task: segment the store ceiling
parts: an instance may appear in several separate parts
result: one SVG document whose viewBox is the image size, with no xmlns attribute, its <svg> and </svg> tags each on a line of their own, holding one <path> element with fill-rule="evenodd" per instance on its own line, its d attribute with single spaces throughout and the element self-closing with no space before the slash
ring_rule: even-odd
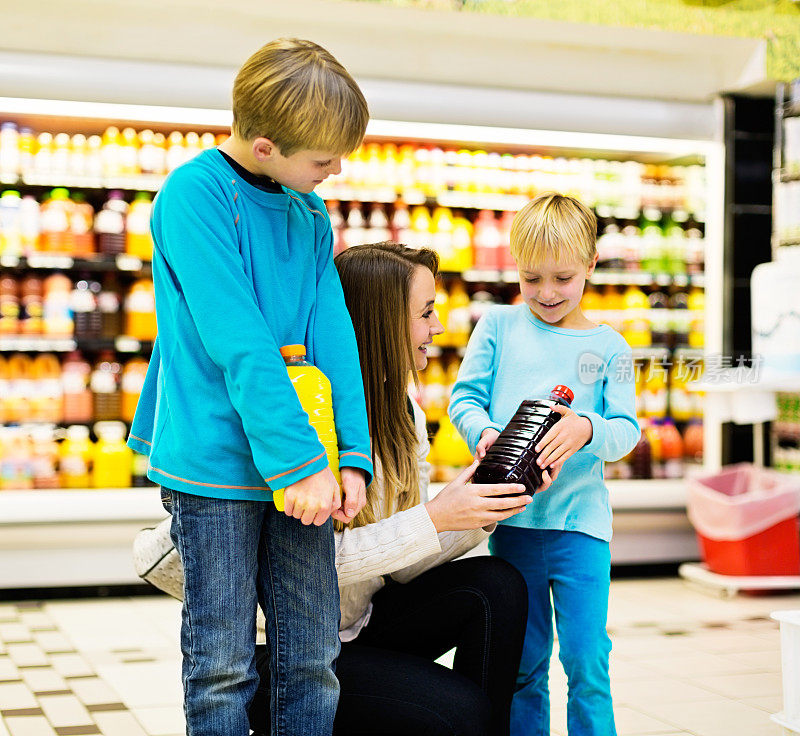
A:
<svg viewBox="0 0 800 736">
<path fill-rule="evenodd" d="M 764 41 L 609 27 L 533 19 L 455 13 L 334 0 L 240 0 L 233 6 L 219 0 L 201 3 L 194 0 L 69 0 L 40 0 L 35 3 L 18 3 L 4 10 L 0 51 L 37 53 L 202 65 L 233 71 L 253 50 L 272 38 L 286 35 L 310 38 L 327 47 L 359 78 L 655 99 L 707 102 L 720 92 L 746 89 L 766 82 Z M 0 95 L 9 93 L 3 87 L 4 74 L 0 75 Z"/>
</svg>

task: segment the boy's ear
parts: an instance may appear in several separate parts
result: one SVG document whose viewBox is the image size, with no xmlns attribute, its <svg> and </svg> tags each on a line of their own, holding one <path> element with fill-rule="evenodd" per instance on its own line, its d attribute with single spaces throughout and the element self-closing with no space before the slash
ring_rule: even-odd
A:
<svg viewBox="0 0 800 736">
<path fill-rule="evenodd" d="M 263 137 L 257 137 L 252 144 L 252 150 L 255 157 L 259 162 L 269 161 L 274 158 L 278 148 L 271 139 Z"/>
<path fill-rule="evenodd" d="M 592 275 L 594 271 L 600 255 L 596 252 L 594 256 L 587 268 L 587 274 L 586 278 L 588 279 Z"/>
</svg>

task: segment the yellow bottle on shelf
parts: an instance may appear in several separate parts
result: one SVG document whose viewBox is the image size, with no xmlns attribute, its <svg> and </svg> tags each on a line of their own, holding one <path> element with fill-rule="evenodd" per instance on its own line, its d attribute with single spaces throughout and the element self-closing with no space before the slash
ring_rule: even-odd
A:
<svg viewBox="0 0 800 736">
<path fill-rule="evenodd" d="M 280 352 L 286 363 L 287 371 L 303 408 L 309 416 L 309 422 L 315 430 L 320 441 L 325 449 L 329 466 L 334 475 L 337 483 L 341 484 L 339 469 L 339 451 L 333 412 L 331 389 L 330 382 L 321 370 L 307 362 L 305 345 L 287 345 L 280 348 Z M 273 489 L 273 501 L 278 511 L 284 511 L 284 489 Z"/>
<path fill-rule="evenodd" d="M 472 327 L 470 312 L 470 299 L 463 282 L 459 279 L 454 282 L 449 294 L 449 309 L 447 317 L 447 332 L 450 337 L 450 344 L 459 347 L 467 346 Z"/>
<path fill-rule="evenodd" d="M 690 348 L 703 348 L 705 344 L 705 297 L 703 289 L 697 286 L 693 286 L 688 293 L 687 304 L 690 315 L 690 322 L 688 340 Z"/>
<path fill-rule="evenodd" d="M 125 444 L 126 427 L 124 423 L 116 421 L 100 421 L 93 426 L 98 439 L 93 451 L 92 484 L 94 488 L 126 488 L 131 486 L 132 450 Z"/>
<path fill-rule="evenodd" d="M 450 296 L 441 279 L 437 279 L 435 290 L 435 294 L 434 309 L 439 320 L 444 327 L 444 332 L 433 337 L 433 344 L 440 346 L 447 346 L 451 344 L 451 337 L 447 328 L 449 320 L 450 302 Z"/>
<path fill-rule="evenodd" d="M 446 375 L 440 359 L 431 357 L 425 371 L 425 386 L 423 406 L 427 422 L 436 422 L 446 415 L 447 403 L 447 394 Z"/>
<path fill-rule="evenodd" d="M 646 294 L 635 285 L 631 284 L 627 288 L 623 295 L 624 312 L 623 317 L 623 336 L 631 347 L 649 347 L 651 343 L 650 321 L 649 316 L 650 304 Z"/>
<path fill-rule="evenodd" d="M 157 327 L 154 286 L 152 280 L 145 277 L 134 282 L 125 300 L 125 328 L 127 336 L 140 340 L 155 340 L 157 333 Z"/>
<path fill-rule="evenodd" d="M 90 484 L 90 468 L 93 451 L 93 446 L 89 436 L 89 428 L 84 425 L 70 425 L 66 431 L 66 436 L 59 448 L 59 474 L 61 487 L 67 489 L 87 489 Z"/>
<path fill-rule="evenodd" d="M 445 482 L 452 480 L 463 467 L 471 464 L 473 458 L 466 443 L 445 413 L 440 420 L 439 427 L 434 437 L 432 445 L 432 453 L 436 463 L 436 476 L 438 480 Z"/>
<path fill-rule="evenodd" d="M 150 232 L 150 218 L 153 206 L 151 196 L 146 192 L 138 192 L 128 211 L 126 218 L 125 249 L 128 254 L 146 261 L 152 261 L 153 244 Z"/>
</svg>

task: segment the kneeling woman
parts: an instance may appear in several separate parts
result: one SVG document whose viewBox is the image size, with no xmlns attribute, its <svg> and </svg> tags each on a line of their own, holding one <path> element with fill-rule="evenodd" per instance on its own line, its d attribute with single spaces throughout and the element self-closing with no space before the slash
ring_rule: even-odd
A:
<svg viewBox="0 0 800 736">
<path fill-rule="evenodd" d="M 398 734 L 434 736 L 508 736 L 509 712 L 519 663 L 527 610 L 525 583 L 517 570 L 499 558 L 483 556 L 454 560 L 487 538 L 497 522 L 523 510 L 529 497 L 503 495 L 519 493 L 517 486 L 469 484 L 474 463 L 431 500 L 429 496 L 429 446 L 424 415 L 408 394 L 409 378 L 427 365 L 426 347 L 443 329 L 433 309 L 438 260 L 434 251 L 384 243 L 352 247 L 335 258 L 358 344 L 376 472 L 363 510 L 346 528 L 336 521 L 336 559 L 341 601 L 340 638 L 343 646 L 335 668 L 341 689 L 334 731 L 335 736 Z M 256 655 L 261 684 L 250 707 L 251 726 L 257 735 L 273 733 L 270 715 L 270 652 L 259 645 Z M 452 671 L 434 661 L 455 647 Z"/>
</svg>

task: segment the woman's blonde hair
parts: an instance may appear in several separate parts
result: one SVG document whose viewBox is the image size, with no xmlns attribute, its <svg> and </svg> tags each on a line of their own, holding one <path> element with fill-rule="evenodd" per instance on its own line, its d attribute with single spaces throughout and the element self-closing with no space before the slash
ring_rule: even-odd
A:
<svg viewBox="0 0 800 736">
<path fill-rule="evenodd" d="M 511 253 L 519 267 L 540 266 L 546 259 L 557 262 L 578 261 L 588 266 L 596 254 L 597 220 L 593 212 L 574 197 L 553 193 L 546 193 L 535 198 L 519 211 L 514 218 L 510 234 Z"/>
<path fill-rule="evenodd" d="M 364 386 L 373 460 L 381 471 L 386 509 L 379 508 L 380 499 L 374 485 L 367 489 L 367 504 L 350 525 L 357 528 L 383 517 L 383 511 L 389 514 L 412 507 L 420 502 L 417 434 L 408 403 L 409 371 L 417 384 L 413 347 L 411 342 L 410 291 L 414 273 L 419 266 L 429 269 L 434 276 L 438 273 L 438 255 L 430 249 L 414 249 L 393 242 L 353 246 L 334 259 L 355 331 Z"/>
<path fill-rule="evenodd" d="M 328 51 L 311 41 L 296 39 L 276 39 L 258 50 L 243 64 L 236 77 L 233 89 L 233 133 L 242 140 L 250 141 L 258 137 L 266 137 L 273 141 L 283 156 L 289 156 L 301 150 L 317 150 L 346 156 L 358 147 L 364 135 L 369 116 L 367 103 L 359 87 L 347 71 Z"/>
</svg>

